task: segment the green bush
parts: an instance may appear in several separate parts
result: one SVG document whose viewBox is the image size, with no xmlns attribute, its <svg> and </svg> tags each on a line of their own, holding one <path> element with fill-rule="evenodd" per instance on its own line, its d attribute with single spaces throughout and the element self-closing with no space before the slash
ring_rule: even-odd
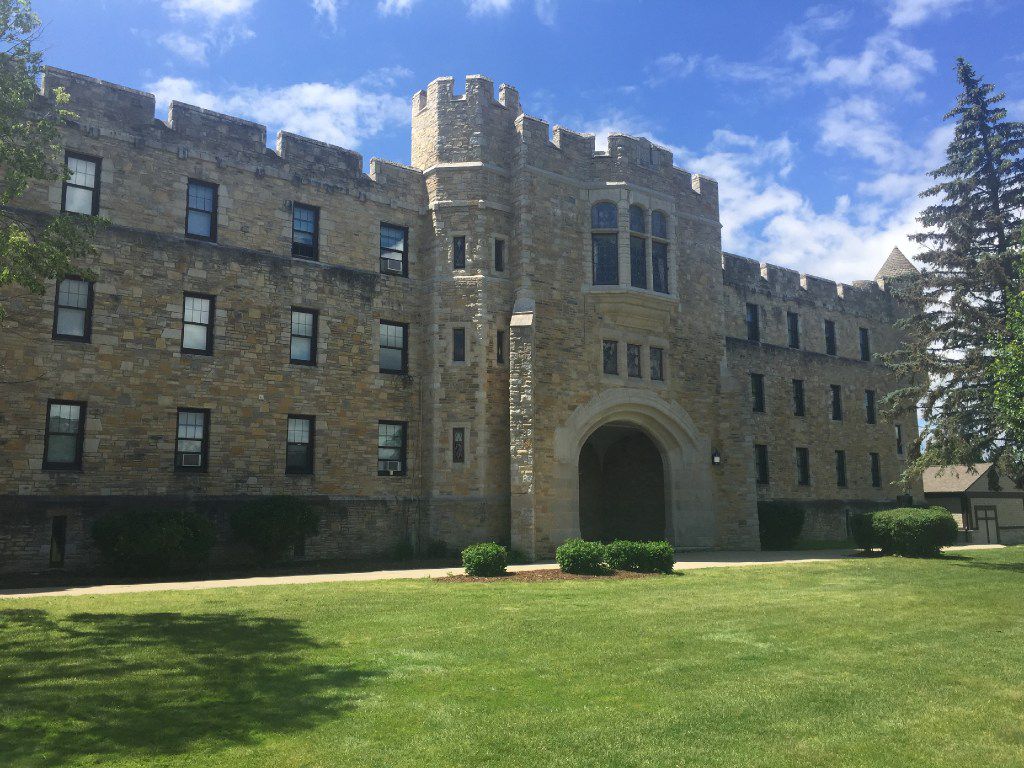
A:
<svg viewBox="0 0 1024 768">
<path fill-rule="evenodd" d="M 207 561 L 215 539 L 214 527 L 207 517 L 193 512 L 181 510 L 165 511 L 148 509 L 123 511 L 109 514 L 94 522 L 92 535 L 104 563 L 117 574 L 139 576 L 153 576 L 196 569 Z"/>
<path fill-rule="evenodd" d="M 856 546 L 861 549 L 867 552 L 874 548 L 877 544 L 874 533 L 873 524 L 874 512 L 856 512 L 850 516 L 850 527 L 851 535 Z"/>
<path fill-rule="evenodd" d="M 280 561 L 286 553 L 306 537 L 317 532 L 320 516 L 305 499 L 291 496 L 268 496 L 253 499 L 234 510 L 230 518 L 232 531 L 236 539 L 253 547 L 256 551 L 261 563 L 267 565 Z"/>
<path fill-rule="evenodd" d="M 956 543 L 957 525 L 951 513 L 943 507 L 933 507 L 928 509 L 916 508 L 900 508 L 876 512 L 873 517 L 873 530 L 876 541 L 884 553 L 911 556 L 938 556 L 941 548 Z"/>
<path fill-rule="evenodd" d="M 462 550 L 462 563 L 468 576 L 498 576 L 505 573 L 508 562 L 508 552 L 504 546 L 492 542 L 490 543 L 480 543 L 471 545 Z"/>
<path fill-rule="evenodd" d="M 758 512 L 760 539 L 762 550 L 780 550 L 791 549 L 798 540 L 803 528 L 805 517 L 804 509 L 800 506 L 791 502 L 775 501 L 758 503 Z"/>
<path fill-rule="evenodd" d="M 568 540 L 556 549 L 556 560 L 563 572 L 577 574 L 599 574 L 606 570 L 605 566 L 606 548 L 601 542 L 587 541 L 576 538 Z"/>
<path fill-rule="evenodd" d="M 606 561 L 608 566 L 615 570 L 625 570 L 646 573 L 671 573 L 674 567 L 675 553 L 670 543 L 666 541 L 638 541 L 616 540 L 606 546 Z"/>
</svg>

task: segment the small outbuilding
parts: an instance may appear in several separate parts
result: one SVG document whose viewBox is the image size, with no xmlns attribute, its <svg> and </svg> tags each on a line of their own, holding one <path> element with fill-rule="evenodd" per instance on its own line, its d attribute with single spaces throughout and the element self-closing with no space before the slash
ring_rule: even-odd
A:
<svg viewBox="0 0 1024 768">
<path fill-rule="evenodd" d="M 1024 489 L 999 476 L 997 469 L 990 463 L 979 463 L 972 465 L 953 465 L 927 468 L 922 476 L 926 503 L 947 508 L 959 522 L 968 543 L 993 544 L 1024 544 Z"/>
</svg>

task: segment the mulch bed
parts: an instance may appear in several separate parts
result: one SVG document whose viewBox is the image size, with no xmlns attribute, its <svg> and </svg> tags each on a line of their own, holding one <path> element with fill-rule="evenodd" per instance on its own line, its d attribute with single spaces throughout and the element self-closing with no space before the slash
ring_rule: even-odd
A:
<svg viewBox="0 0 1024 768">
<path fill-rule="evenodd" d="M 563 572 L 558 568 L 511 572 L 500 576 L 490 577 L 476 577 L 464 575 L 453 575 L 437 578 L 436 581 L 453 582 L 531 582 L 577 580 L 626 579 L 645 578 L 655 576 L 660 574 L 640 573 L 628 571 L 614 571 L 607 574 L 595 575 L 572 574 Z"/>
</svg>

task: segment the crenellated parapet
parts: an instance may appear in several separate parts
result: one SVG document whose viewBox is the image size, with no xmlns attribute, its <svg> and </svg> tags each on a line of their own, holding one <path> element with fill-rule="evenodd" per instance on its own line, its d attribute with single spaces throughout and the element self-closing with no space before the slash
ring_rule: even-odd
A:
<svg viewBox="0 0 1024 768">
<path fill-rule="evenodd" d="M 729 253 L 722 253 L 722 276 L 724 285 L 743 290 L 750 294 L 762 294 L 773 300 L 814 305 L 836 311 L 860 315 L 887 314 L 892 309 L 893 297 L 880 282 L 864 280 L 846 284 Z"/>
</svg>

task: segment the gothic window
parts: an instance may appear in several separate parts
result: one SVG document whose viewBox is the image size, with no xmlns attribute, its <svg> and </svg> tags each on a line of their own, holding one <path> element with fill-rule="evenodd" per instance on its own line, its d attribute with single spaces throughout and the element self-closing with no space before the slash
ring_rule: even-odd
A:
<svg viewBox="0 0 1024 768">
<path fill-rule="evenodd" d="M 68 152 L 65 159 L 66 168 L 68 175 L 63 185 L 62 196 L 62 211 L 94 216 L 99 213 L 99 187 L 101 162 L 99 158 L 76 154 Z"/>
<path fill-rule="evenodd" d="M 592 206 L 592 260 L 594 285 L 617 285 L 619 281 L 618 268 L 618 219 L 617 206 L 610 202 L 600 202 Z"/>
<path fill-rule="evenodd" d="M 466 431 L 464 427 L 456 427 L 452 429 L 452 463 L 461 464 L 465 463 L 465 435 Z"/>
<path fill-rule="evenodd" d="M 647 232 L 645 211 L 640 205 L 631 205 L 629 209 L 631 287 L 647 289 Z"/>
<path fill-rule="evenodd" d="M 651 214 L 652 252 L 653 291 L 661 293 L 668 293 L 668 232 L 667 217 L 664 212 L 654 210 Z"/>
<path fill-rule="evenodd" d="M 452 249 L 453 269 L 462 270 L 466 268 L 466 236 L 457 236 L 453 238 Z"/>
</svg>

